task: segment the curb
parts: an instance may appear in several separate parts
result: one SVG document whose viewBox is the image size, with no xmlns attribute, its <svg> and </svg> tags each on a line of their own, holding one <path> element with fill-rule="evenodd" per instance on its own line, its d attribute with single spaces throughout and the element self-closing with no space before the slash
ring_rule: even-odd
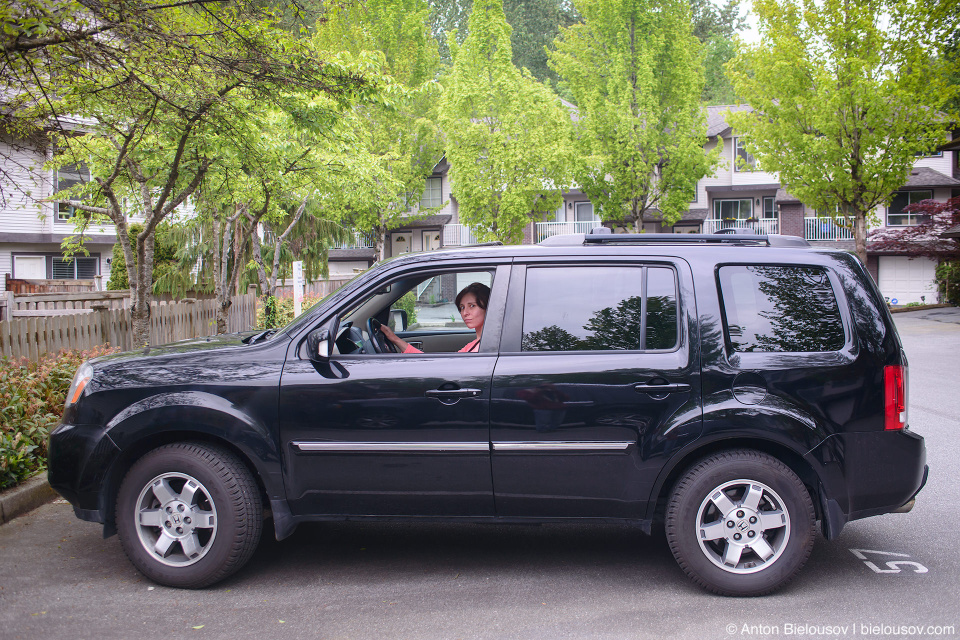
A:
<svg viewBox="0 0 960 640">
<path fill-rule="evenodd" d="M 41 472 L 19 485 L 0 493 L 0 525 L 4 524 L 19 516 L 24 514 L 52 500 L 58 496 L 49 484 L 47 480 L 46 472 Z"/>
<path fill-rule="evenodd" d="M 947 303 L 943 304 L 938 304 L 922 305 L 910 307 L 905 306 L 903 307 L 899 307 L 889 308 L 891 313 L 899 313 L 917 311 L 950 307 L 954 307 L 955 305 Z"/>
</svg>

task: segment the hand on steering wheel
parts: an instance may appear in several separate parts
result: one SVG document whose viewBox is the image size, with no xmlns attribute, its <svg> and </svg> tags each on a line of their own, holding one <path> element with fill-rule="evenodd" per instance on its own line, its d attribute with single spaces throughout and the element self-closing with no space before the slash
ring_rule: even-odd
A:
<svg viewBox="0 0 960 640">
<path fill-rule="evenodd" d="M 381 330 L 382 324 L 374 316 L 367 319 L 367 328 L 371 343 L 375 352 L 380 353 L 397 353 L 397 348 L 393 343 L 385 338 L 384 334 Z"/>
</svg>

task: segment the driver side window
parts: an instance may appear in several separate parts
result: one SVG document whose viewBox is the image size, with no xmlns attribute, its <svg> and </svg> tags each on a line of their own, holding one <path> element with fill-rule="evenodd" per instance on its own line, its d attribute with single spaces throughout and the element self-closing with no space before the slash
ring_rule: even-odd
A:
<svg viewBox="0 0 960 640">
<path fill-rule="evenodd" d="M 464 271 L 442 272 L 411 276 L 384 286 L 343 314 L 340 319 L 340 329 L 335 351 L 340 354 L 367 354 L 393 351 L 387 341 L 376 342 L 377 323 L 384 325 L 414 349 L 426 353 L 455 353 L 477 339 L 476 321 L 466 322 L 456 304 L 457 295 L 468 286 L 478 282 L 489 290 L 493 284 L 493 271 L 486 271 Z"/>
<path fill-rule="evenodd" d="M 463 332 L 467 329 L 455 304 L 457 294 L 470 284 L 477 282 L 492 288 L 493 276 L 492 272 L 482 271 L 478 272 L 459 272 L 435 274 L 422 279 L 390 306 L 389 325 L 396 332 L 443 332 Z"/>
</svg>

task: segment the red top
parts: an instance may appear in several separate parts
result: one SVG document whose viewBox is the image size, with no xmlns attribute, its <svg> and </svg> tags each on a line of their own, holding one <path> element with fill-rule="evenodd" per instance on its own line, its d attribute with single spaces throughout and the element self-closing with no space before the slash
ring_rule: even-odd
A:
<svg viewBox="0 0 960 640">
<path fill-rule="evenodd" d="M 466 345 L 457 352 L 477 352 L 480 339 L 481 338 L 477 338 Z M 418 353 L 424 353 L 424 352 L 408 344 L 407 348 L 401 353 L 407 354 Z"/>
</svg>

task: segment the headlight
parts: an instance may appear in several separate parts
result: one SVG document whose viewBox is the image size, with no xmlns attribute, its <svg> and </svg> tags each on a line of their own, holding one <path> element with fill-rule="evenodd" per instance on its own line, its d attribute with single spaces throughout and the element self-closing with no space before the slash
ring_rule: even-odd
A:
<svg viewBox="0 0 960 640">
<path fill-rule="evenodd" d="M 84 363 L 78 369 L 68 391 L 66 396 L 65 407 L 69 407 L 77 402 L 83 394 L 88 383 L 92 380 L 94 372 L 93 367 L 88 363 Z"/>
</svg>

